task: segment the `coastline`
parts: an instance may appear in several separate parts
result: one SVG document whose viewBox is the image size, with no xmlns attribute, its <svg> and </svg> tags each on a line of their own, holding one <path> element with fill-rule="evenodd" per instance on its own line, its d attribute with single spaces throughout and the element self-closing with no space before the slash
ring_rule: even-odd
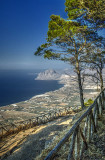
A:
<svg viewBox="0 0 105 160">
<path fill-rule="evenodd" d="M 35 117 L 39 115 L 44 113 L 48 113 L 49 111 L 64 108 L 68 106 L 74 107 L 72 106 L 80 106 L 78 90 L 78 86 L 76 82 L 74 80 L 74 76 L 71 76 L 66 79 L 59 80 L 59 83 L 64 85 L 60 88 L 56 90 L 47 92 L 43 94 L 36 95 L 31 98 L 28 100 L 23 101 L 13 104 L 8 105 L 6 106 L 0 107 L 0 116 L 1 114 L 0 121 L 3 123 L 9 123 L 14 122 L 14 123 L 18 121 L 30 119 Z M 96 91 L 96 87 L 90 80 L 86 82 L 85 81 L 84 96 L 85 100 L 87 100 L 91 98 L 92 98 L 94 101 L 95 97 L 100 93 Z"/>
<path fill-rule="evenodd" d="M 58 89 L 63 86 L 61 85 L 59 85 L 57 80 L 53 81 L 52 80 L 48 81 L 42 80 L 44 81 L 38 80 L 34 80 L 41 71 L 38 71 L 37 69 L 35 70 L 18 70 L 10 71 L 12 70 L 2 72 L 1 70 L 0 75 L 0 107 L 6 106 L 12 104 L 27 100 L 28 100 L 34 96 L 36 95 L 45 93 L 49 91 L 55 91 L 53 90 Z"/>
<path fill-rule="evenodd" d="M 5 105 L 0 105 L 0 109 L 3 107 L 15 104 L 23 102 L 24 104 L 24 102 L 29 100 L 33 97 L 43 95 L 47 92 L 52 92 L 58 90 L 64 86 L 63 84 L 59 83 L 58 84 L 58 80 L 50 80 L 52 81 L 56 81 L 57 84 L 55 85 L 58 85 L 57 89 L 49 89 L 49 91 L 42 91 L 42 93 L 35 94 L 32 96 L 27 97 L 29 98 L 24 98 L 24 100 L 14 100 L 15 102 L 11 103 L 3 104 Z M 45 79 L 44 81 L 46 81 Z M 50 81 L 49 79 L 48 81 Z M 39 90 L 39 92 L 40 92 L 40 91 Z"/>
<path fill-rule="evenodd" d="M 87 109 L 80 111 L 79 115 L 75 116 L 76 114 L 75 112 L 71 112 L 71 114 L 65 116 L 60 117 L 57 119 L 48 123 L 33 127 L 26 130 L 21 131 L 10 139 L 6 140 L 6 144 L 3 146 L 1 155 L 5 155 L 8 153 L 10 153 L 8 157 L 7 158 L 8 160 L 12 159 L 16 159 L 23 158 L 24 160 L 24 155 L 30 159 L 34 158 L 35 159 L 40 159 L 39 156 L 41 152 L 45 149 L 47 149 L 50 145 L 54 144 L 55 146 L 56 139 L 61 139 L 63 135 L 65 135 L 72 125 L 72 121 L 74 117 L 78 119 L 78 117 Z M 14 114 L 14 117 L 11 117 L 12 123 L 9 125 L 13 124 L 18 125 L 14 123 L 21 120 L 20 119 L 16 120 L 16 117 L 18 117 L 25 121 L 20 123 L 18 124 L 24 124 L 24 122 L 27 124 L 26 118 L 28 121 L 30 126 L 30 122 L 29 120 L 33 117 L 37 116 L 36 112 L 35 114 L 34 112 L 32 116 L 32 110 L 34 111 L 38 111 L 40 115 L 46 113 L 50 110 L 59 109 L 67 106 L 71 106 L 75 105 L 73 101 L 77 102 L 79 98 L 77 93 L 78 89 L 76 82 L 72 79 L 74 79 L 74 77 L 70 77 L 72 78 L 65 82 L 63 87 L 57 90 L 53 91 L 47 92 L 44 94 L 38 95 L 33 97 L 29 100 L 15 104 L 12 104 L 12 107 L 14 107 L 14 109 L 7 113 L 11 113 Z M 94 83 L 89 81 L 85 84 L 84 92 L 84 96 L 88 99 L 91 98 L 95 99 L 95 98 L 99 92 L 96 92 L 96 86 L 92 84 Z M 11 150 L 13 150 L 13 152 L 11 155 Z M 17 107 L 18 111 L 15 111 Z M 7 126 L 10 123 L 6 123 Z M 34 154 L 34 156 L 33 157 L 32 150 Z M 31 122 L 34 122 L 33 119 Z M 22 107 L 24 107 L 24 111 L 23 109 Z M 9 121 L 7 122 L 10 122 L 10 118 Z M 79 105 L 78 103 L 76 104 Z M 20 112 L 19 110 L 20 107 Z"/>
</svg>

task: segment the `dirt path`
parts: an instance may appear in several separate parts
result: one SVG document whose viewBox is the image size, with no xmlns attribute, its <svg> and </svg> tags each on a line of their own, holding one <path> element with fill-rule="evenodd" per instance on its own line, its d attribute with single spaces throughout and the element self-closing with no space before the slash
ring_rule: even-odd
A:
<svg viewBox="0 0 105 160">
<path fill-rule="evenodd" d="M 69 115 L 64 117 L 60 117 L 60 118 L 48 123 L 44 125 L 42 125 L 29 129 L 25 131 L 22 131 L 17 134 L 10 136 L 7 138 L 1 143 L 0 144 L 0 153 L 1 159 L 6 160 L 4 159 L 11 160 L 30 160 L 35 159 L 35 157 L 39 155 L 43 149 L 44 149 L 53 142 L 57 135 L 58 137 L 60 133 L 68 127 L 69 123 L 71 122 L 73 117 L 75 113 L 71 114 L 73 115 Z"/>
</svg>

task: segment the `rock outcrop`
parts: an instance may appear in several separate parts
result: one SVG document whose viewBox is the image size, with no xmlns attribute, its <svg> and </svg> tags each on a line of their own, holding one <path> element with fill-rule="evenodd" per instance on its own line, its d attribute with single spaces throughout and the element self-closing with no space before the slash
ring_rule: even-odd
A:
<svg viewBox="0 0 105 160">
<path fill-rule="evenodd" d="M 50 69 L 51 70 L 47 70 L 38 74 L 37 78 L 34 80 L 59 80 L 61 76 L 61 74 L 60 74 L 54 70 Z"/>
</svg>

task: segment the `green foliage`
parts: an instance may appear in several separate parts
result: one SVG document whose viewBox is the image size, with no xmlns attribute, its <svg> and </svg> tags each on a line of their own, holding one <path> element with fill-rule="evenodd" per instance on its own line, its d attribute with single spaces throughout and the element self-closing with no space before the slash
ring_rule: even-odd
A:
<svg viewBox="0 0 105 160">
<path fill-rule="evenodd" d="M 98 22 L 99 24 L 99 21 L 105 21 L 105 0 L 66 0 L 65 5 L 66 6 L 65 11 L 68 12 L 68 16 L 70 19 L 74 19 L 81 16 L 82 15 L 84 15 L 84 18 L 94 20 Z"/>
<path fill-rule="evenodd" d="M 40 57 L 41 53 L 41 50 L 42 52 L 43 48 L 39 46 L 37 49 L 37 51 L 33 54 L 35 55 L 39 55 Z"/>
<path fill-rule="evenodd" d="M 71 56 L 70 55 L 75 53 L 75 46 L 74 48 L 73 44 L 75 41 L 75 37 L 77 36 L 79 38 L 80 42 L 78 45 L 80 48 L 81 43 L 84 43 L 83 37 L 79 34 L 87 30 L 87 27 L 85 26 L 80 26 L 80 24 L 78 22 L 74 21 L 69 21 L 64 19 L 59 16 L 55 15 L 51 15 L 51 21 L 50 19 L 48 28 L 47 37 L 47 43 L 43 44 L 39 47 L 35 53 L 35 55 L 41 56 L 41 55 L 45 57 L 43 58 L 54 59 L 55 59 L 67 62 L 68 61 L 72 63 L 73 64 L 75 64 L 75 58 L 74 58 Z M 60 48 L 62 51 L 62 48 L 66 48 L 63 50 L 65 50 L 63 54 L 63 51 L 61 54 Z M 82 42 L 81 40 L 82 37 Z M 67 46 L 69 47 L 64 47 Z M 58 48 L 59 46 L 59 50 Z M 66 50 L 66 54 L 65 52 Z"/>
<path fill-rule="evenodd" d="M 53 52 L 49 50 L 45 50 L 44 58 L 51 59 L 60 59 L 60 54 L 58 52 L 58 54 Z"/>
<path fill-rule="evenodd" d="M 42 48 L 46 48 L 51 46 L 51 43 L 44 43 L 46 44 L 42 44 L 41 47 Z"/>
<path fill-rule="evenodd" d="M 91 99 L 88 100 L 88 101 L 84 103 L 85 106 L 89 106 L 93 104 L 94 101 Z"/>
<path fill-rule="evenodd" d="M 55 38 L 59 37 L 61 38 L 65 36 L 66 35 L 71 37 L 72 36 L 76 34 L 77 32 L 78 34 L 78 32 L 81 27 L 79 23 L 75 21 L 69 21 L 65 20 L 59 16 L 55 15 L 52 15 L 50 18 L 52 19 L 49 21 L 49 25 L 48 27 L 49 29 L 47 34 L 48 36 L 47 41 L 50 41 L 54 39 Z M 86 26 L 83 26 L 82 29 L 86 29 Z"/>
</svg>

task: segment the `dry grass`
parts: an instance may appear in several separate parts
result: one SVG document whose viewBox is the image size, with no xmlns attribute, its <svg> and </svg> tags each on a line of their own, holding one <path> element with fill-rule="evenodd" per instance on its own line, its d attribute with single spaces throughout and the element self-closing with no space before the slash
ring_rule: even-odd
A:
<svg viewBox="0 0 105 160">
<path fill-rule="evenodd" d="M 105 114 L 103 114 L 103 116 L 98 123 L 98 127 L 97 132 L 96 134 L 95 132 L 92 138 L 91 142 L 88 147 L 88 150 L 84 152 L 83 156 L 83 160 L 105 160 Z"/>
<path fill-rule="evenodd" d="M 88 146 L 88 150 L 85 151 L 83 155 L 83 160 L 105 160 L 105 113 L 102 118 L 98 121 L 98 129 L 97 127 L 98 132 L 96 133 L 94 133 L 94 135 L 92 139 L 90 144 Z M 57 136 L 53 142 L 48 148 L 44 149 L 40 155 L 36 158 L 34 159 L 37 160 L 44 160 L 44 159 L 48 154 L 58 143 L 66 134 L 72 126 L 78 119 L 86 110 L 84 110 L 75 115 L 72 122 L 68 125 L 67 129 L 62 132 L 62 133 L 58 135 L 60 136 Z M 65 143 L 60 150 L 56 155 L 56 157 L 54 157 L 54 160 L 67 160 L 70 144 L 70 140 L 69 138 L 68 142 Z M 80 126 L 83 127 L 84 123 Z"/>
<path fill-rule="evenodd" d="M 85 109 L 81 111 L 74 115 L 73 120 L 71 121 L 66 129 L 59 133 L 58 137 L 57 135 L 53 142 L 49 145 L 49 147 L 43 150 L 40 155 L 35 158 L 35 160 L 43 160 L 48 154 L 58 143 L 67 133 L 70 129 L 75 123 L 79 118 L 87 109 Z M 65 143 L 63 147 L 61 148 L 59 152 L 54 159 L 54 160 L 58 159 L 56 160 L 67 160 L 67 157 L 69 150 L 70 143 L 69 145 L 70 140 L 69 138 L 69 141 Z M 66 123 L 68 122 L 66 121 L 65 121 Z"/>
<path fill-rule="evenodd" d="M 7 159 L 8 160 L 21 160 L 18 158 L 22 156 L 22 159 L 24 159 L 24 156 L 27 156 L 29 159 L 30 160 L 44 160 L 44 159 L 48 154 L 58 143 L 66 134 L 70 129 L 73 125 L 86 110 L 83 110 L 77 113 L 72 112 L 72 114 L 67 116 L 61 117 L 47 124 L 39 126 L 37 129 L 37 127 L 35 128 L 29 129 L 24 132 L 22 131 L 19 133 L 18 134 L 15 140 L 18 142 L 18 138 L 22 136 L 22 138 L 25 138 L 23 142 L 19 144 L 15 150 L 13 152 Z M 102 158 L 102 154 L 99 149 L 100 148 L 102 148 L 102 143 L 105 139 L 105 129 L 102 124 L 105 123 L 105 119 L 99 119 L 103 122 L 99 121 L 99 127 L 101 127 L 97 130 L 101 131 L 97 133 L 93 139 L 91 144 L 89 146 L 89 150 L 85 152 L 85 155 L 84 160 L 89 160 L 90 156 L 92 160 L 93 160 L 96 156 L 98 152 L 98 159 L 95 160 L 105 160 L 103 159 Z M 66 160 L 67 158 L 68 153 L 70 145 L 70 139 L 66 142 L 57 154 L 54 160 Z M 100 147 L 94 147 L 95 144 L 93 140 L 95 139 L 95 140 L 97 139 L 97 145 L 99 144 L 98 142 L 101 138 L 100 144 Z M 30 151 L 30 153 L 27 151 L 27 147 L 29 146 L 31 148 Z M 45 143 L 48 142 L 49 142 L 47 146 L 45 148 Z M 99 138 L 97 138 L 98 134 L 101 134 Z M 28 155 L 32 156 L 32 157 L 29 158 Z M 28 139 L 27 140 L 27 135 L 29 135 Z M 103 144 L 103 149 L 104 147 L 105 149 L 104 144 L 104 143 Z M 34 155 L 33 156 L 31 154 L 34 153 Z M 101 151 L 105 152 L 104 151 L 104 149 Z M 10 141 L 7 142 L 10 143 Z M 73 118 L 73 122 L 72 120 Z M 44 147 L 43 145 L 44 143 Z M 95 149 L 97 148 L 97 150 Z M 38 154 L 37 152 L 38 150 Z M 82 125 L 81 126 L 82 128 Z M 27 144 L 28 142 L 28 145 Z M 24 154 L 25 152 L 25 155 Z M 103 156 L 104 158 L 104 155 Z M 93 156 L 93 159 L 92 158 Z"/>
<path fill-rule="evenodd" d="M 59 134 L 59 132 L 61 132 L 70 122 L 75 113 L 73 112 L 72 111 L 72 115 L 68 115 L 63 117 L 59 117 L 59 118 L 55 120 L 50 122 L 43 125 L 37 126 L 24 131 L 21 131 L 15 135 L 11 135 L 5 138 L 3 138 L 3 140 L 0 144 L 1 149 L 0 150 L 0 156 L 3 156 L 8 153 L 8 155 L 12 155 L 8 157 L 9 160 L 9 157 L 14 160 L 14 155 L 13 158 L 10 157 L 16 153 L 16 155 L 23 154 L 22 152 L 26 152 L 24 153 L 28 154 L 26 150 L 27 150 L 27 142 L 31 148 L 34 148 L 33 151 L 35 154 L 36 155 L 40 152 L 44 149 L 43 147 L 42 140 L 44 144 L 45 143 L 47 142 L 45 141 L 49 141 L 55 138 L 56 139 Z M 33 146 L 33 142 L 35 141 L 35 146 Z M 24 143 L 20 143 L 20 141 L 22 142 Z M 22 140 L 23 138 L 23 142 Z M 26 144 L 26 148 L 25 146 Z M 37 152 L 38 149 L 38 153 Z M 57 144 L 57 141 L 56 142 Z"/>
</svg>

